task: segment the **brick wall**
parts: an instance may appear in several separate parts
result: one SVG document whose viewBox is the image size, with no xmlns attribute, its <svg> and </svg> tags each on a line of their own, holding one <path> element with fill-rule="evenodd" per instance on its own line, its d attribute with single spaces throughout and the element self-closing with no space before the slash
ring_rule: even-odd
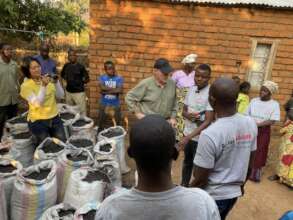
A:
<svg viewBox="0 0 293 220">
<path fill-rule="evenodd" d="M 273 40 L 279 40 L 275 61 L 273 66 L 271 79 L 280 85 L 280 93 L 274 96 L 282 105 L 289 98 L 293 87 L 293 11 L 285 10 L 237 8 L 227 7 L 172 4 L 148 1 L 90 0 L 90 34 L 89 63 L 91 74 L 91 79 L 89 96 L 90 106 L 90 116 L 96 117 L 98 105 L 99 92 L 96 79 L 103 70 L 103 62 L 109 59 L 115 61 L 118 71 L 125 79 L 125 93 L 142 79 L 151 75 L 153 63 L 156 58 L 165 57 L 169 59 L 174 67 L 179 68 L 181 59 L 189 53 L 195 53 L 199 55 L 198 63 L 209 63 L 212 67 L 214 77 L 225 75 L 230 76 L 237 74 L 244 80 L 249 69 L 249 61 L 253 37 L 257 39 L 267 38 Z M 240 60 L 242 64 L 238 71 L 236 62 Z"/>
</svg>

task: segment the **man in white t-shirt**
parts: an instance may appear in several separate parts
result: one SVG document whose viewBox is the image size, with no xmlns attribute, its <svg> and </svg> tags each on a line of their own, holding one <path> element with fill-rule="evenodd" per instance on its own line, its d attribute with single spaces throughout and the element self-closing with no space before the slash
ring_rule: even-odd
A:
<svg viewBox="0 0 293 220">
<path fill-rule="evenodd" d="M 209 126 L 212 121 L 214 116 L 212 107 L 210 105 L 208 100 L 209 94 L 209 82 L 211 75 L 211 69 L 209 65 L 205 64 L 201 64 L 196 68 L 194 77 L 195 85 L 190 88 L 185 98 L 183 110 L 183 116 L 185 119 L 184 138 L 179 142 L 179 146 L 184 149 L 184 158 L 182 172 L 182 178 L 181 185 L 188 187 L 191 178 L 193 166 L 193 161 L 196 150 L 198 143 L 198 136 L 202 130 Z"/>
<path fill-rule="evenodd" d="M 257 132 L 257 128 L 256 124 L 252 118 L 237 113 L 236 107 L 236 103 L 238 92 L 238 86 L 232 79 L 226 78 L 218 78 L 212 85 L 210 89 L 209 101 L 217 117 L 216 121 L 200 134 L 197 151 L 194 160 L 194 180 L 191 185 L 197 187 L 203 188 L 215 199 L 219 209 L 222 220 L 226 218 L 227 215 L 234 205 L 239 197 L 243 194 L 243 187 L 248 177 L 250 167 L 251 168 L 256 148 Z"/>
<path fill-rule="evenodd" d="M 138 183 L 136 187 L 129 190 L 119 192 L 105 199 L 97 211 L 95 220 L 179 220 L 183 219 L 194 220 L 219 220 L 220 218 L 217 207 L 213 199 L 207 193 L 200 189 L 196 188 L 186 188 L 174 185 L 171 178 L 171 170 L 172 160 L 177 159 L 178 153 L 175 147 L 175 134 L 173 128 L 162 116 L 156 115 L 147 115 L 133 125 L 130 134 L 130 146 L 127 153 L 136 161 L 138 176 Z"/>
</svg>

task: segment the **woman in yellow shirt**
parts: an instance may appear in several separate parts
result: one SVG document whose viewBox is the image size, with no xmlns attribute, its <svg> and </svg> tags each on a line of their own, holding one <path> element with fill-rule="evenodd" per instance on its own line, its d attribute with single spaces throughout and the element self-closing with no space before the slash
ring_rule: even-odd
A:
<svg viewBox="0 0 293 220">
<path fill-rule="evenodd" d="M 239 113 L 244 114 L 246 111 L 249 105 L 250 100 L 248 94 L 249 94 L 250 86 L 251 88 L 250 83 L 245 81 L 246 82 L 242 82 L 239 87 L 240 87 L 240 90 L 237 101 L 237 108 Z"/>
<path fill-rule="evenodd" d="M 22 72 L 26 78 L 21 86 L 20 93 L 21 97 L 25 99 L 28 103 L 29 107 L 28 115 L 27 119 L 29 124 L 29 128 L 32 133 L 36 138 L 38 145 L 47 137 L 55 137 L 65 142 L 65 136 L 63 124 L 58 114 L 56 98 L 62 98 L 64 95 L 64 91 L 59 82 L 58 79 L 53 79 L 47 75 L 41 75 L 41 68 L 39 62 L 35 59 L 31 57 L 25 57 L 22 62 L 21 69 Z"/>
</svg>

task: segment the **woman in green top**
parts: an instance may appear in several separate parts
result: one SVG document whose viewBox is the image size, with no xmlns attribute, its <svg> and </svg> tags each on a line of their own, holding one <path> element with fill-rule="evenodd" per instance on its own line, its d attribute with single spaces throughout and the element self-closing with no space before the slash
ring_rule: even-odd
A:
<svg viewBox="0 0 293 220">
<path fill-rule="evenodd" d="M 237 109 L 239 113 L 244 114 L 246 112 L 247 108 L 249 105 L 250 100 L 248 95 L 251 87 L 250 83 L 245 81 L 240 84 L 240 90 L 237 101 Z"/>
</svg>

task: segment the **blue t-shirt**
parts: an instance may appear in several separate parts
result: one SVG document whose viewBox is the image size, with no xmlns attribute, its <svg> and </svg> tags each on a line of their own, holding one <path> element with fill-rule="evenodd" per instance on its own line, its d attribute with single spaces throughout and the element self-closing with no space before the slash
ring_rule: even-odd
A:
<svg viewBox="0 0 293 220">
<path fill-rule="evenodd" d="M 123 84 L 124 79 L 120 76 L 114 75 L 116 76 L 111 77 L 106 74 L 100 76 L 99 80 L 103 85 L 108 87 L 113 88 L 121 87 Z M 107 94 L 103 95 L 102 94 L 101 103 L 101 104 L 106 106 L 108 105 L 115 106 L 119 106 L 120 104 L 119 95 Z"/>
<path fill-rule="evenodd" d="M 38 60 L 41 66 L 41 74 L 48 74 L 53 75 L 57 74 L 56 65 L 55 61 L 53 59 L 49 58 L 45 60 L 43 58 L 41 55 L 36 55 L 38 56 L 33 57 Z"/>
</svg>

